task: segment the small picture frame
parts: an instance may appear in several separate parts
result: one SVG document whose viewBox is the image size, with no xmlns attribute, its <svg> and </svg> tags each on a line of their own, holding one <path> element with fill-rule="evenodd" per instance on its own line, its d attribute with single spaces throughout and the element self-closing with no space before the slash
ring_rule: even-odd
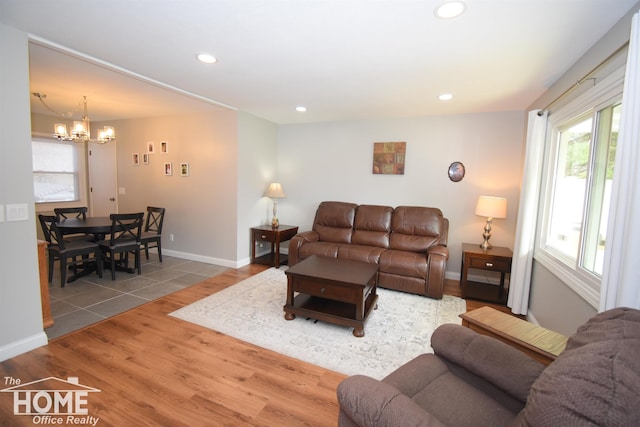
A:
<svg viewBox="0 0 640 427">
<path fill-rule="evenodd" d="M 148 154 L 152 154 L 155 153 L 155 146 L 154 142 L 147 142 L 147 152 Z"/>
<path fill-rule="evenodd" d="M 189 175 L 189 163 L 180 163 L 180 176 L 184 177 L 188 177 Z"/>
<path fill-rule="evenodd" d="M 165 163 L 164 166 L 164 174 L 167 176 L 171 176 L 173 175 L 172 170 L 172 163 Z"/>
<path fill-rule="evenodd" d="M 466 170 L 464 164 L 458 161 L 456 161 L 451 163 L 448 169 L 448 173 L 449 179 L 453 182 L 459 182 L 464 178 Z"/>
<path fill-rule="evenodd" d="M 149 153 L 143 153 L 142 158 L 142 162 L 144 165 L 148 165 L 149 163 Z"/>
<path fill-rule="evenodd" d="M 132 153 L 132 165 L 137 166 L 141 165 L 140 164 L 140 162 L 139 153 Z"/>
<path fill-rule="evenodd" d="M 168 149 L 168 142 L 166 141 L 161 141 L 160 144 L 160 153 L 163 154 L 168 154 L 169 150 Z"/>
</svg>

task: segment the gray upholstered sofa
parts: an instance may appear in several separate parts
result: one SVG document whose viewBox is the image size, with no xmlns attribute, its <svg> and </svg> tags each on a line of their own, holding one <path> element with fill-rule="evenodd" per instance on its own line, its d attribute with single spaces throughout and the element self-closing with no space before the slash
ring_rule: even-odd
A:
<svg viewBox="0 0 640 427">
<path fill-rule="evenodd" d="M 434 354 L 424 354 L 407 363 L 380 381 L 364 376 L 351 376 L 338 386 L 338 400 L 340 405 L 339 426 L 471 426 L 475 427 L 486 426 L 640 426 L 640 310 L 618 308 L 596 315 L 580 328 L 568 341 L 566 348 L 555 361 L 546 367 L 504 343 L 461 326 L 449 324 L 440 326 L 431 337 Z"/>
<path fill-rule="evenodd" d="M 289 265 L 293 266 L 298 262 L 313 255 L 374 263 L 378 265 L 378 285 L 382 287 L 442 299 L 443 294 L 446 265 L 449 254 L 447 246 L 449 222 L 438 208 L 407 206 L 396 207 L 372 205 L 357 205 L 353 203 L 326 201 L 320 204 L 315 215 L 312 230 L 299 233 L 291 239 L 288 247 Z"/>
</svg>

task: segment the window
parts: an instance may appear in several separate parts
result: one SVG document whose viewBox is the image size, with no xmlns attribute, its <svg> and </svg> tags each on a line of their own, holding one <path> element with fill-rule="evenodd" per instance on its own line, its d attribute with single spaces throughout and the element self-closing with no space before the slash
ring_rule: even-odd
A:
<svg viewBox="0 0 640 427">
<path fill-rule="evenodd" d="M 593 88 L 571 104 L 549 117 L 549 133 L 546 163 L 547 173 L 543 189 L 542 222 L 539 232 L 538 247 L 536 258 L 594 306 L 598 305 L 600 284 L 604 266 L 604 251 L 606 243 L 609 206 L 621 109 L 621 80 L 612 75 L 611 82 L 617 82 Z"/>
<path fill-rule="evenodd" d="M 32 146 L 34 191 L 35 203 L 75 201 L 79 199 L 78 182 L 78 151 L 75 144 L 55 141 L 33 140 Z"/>
</svg>

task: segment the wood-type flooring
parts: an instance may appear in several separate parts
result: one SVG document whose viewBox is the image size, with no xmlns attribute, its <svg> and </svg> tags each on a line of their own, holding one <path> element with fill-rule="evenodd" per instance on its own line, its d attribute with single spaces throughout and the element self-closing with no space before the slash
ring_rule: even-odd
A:
<svg viewBox="0 0 640 427">
<path fill-rule="evenodd" d="M 100 390 L 87 394 L 84 415 L 61 415 L 64 426 L 74 422 L 96 422 L 98 426 L 336 426 L 338 413 L 336 387 L 345 376 L 238 340 L 214 331 L 168 316 L 171 312 L 263 271 L 266 266 L 250 265 L 239 269 L 234 269 L 86 328 L 50 341 L 48 345 L 0 363 L 0 390 L 51 377 L 62 379 L 77 377 L 80 384 Z M 52 425 L 55 420 L 29 415 L 14 415 L 14 393 L 4 391 L 0 396 L 0 425 L 8 426 Z M 460 295 L 458 282 L 446 281 L 445 294 Z M 468 301 L 468 310 L 487 304 Z M 41 397 L 38 404 L 46 407 L 46 398 Z M 27 406 L 23 402 L 17 409 L 23 412 Z"/>
</svg>

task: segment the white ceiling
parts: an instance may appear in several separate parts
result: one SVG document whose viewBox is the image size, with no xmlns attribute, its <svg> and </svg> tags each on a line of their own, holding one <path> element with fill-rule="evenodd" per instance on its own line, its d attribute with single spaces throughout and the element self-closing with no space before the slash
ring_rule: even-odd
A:
<svg viewBox="0 0 640 427">
<path fill-rule="evenodd" d="M 0 22 L 30 33 L 37 42 L 31 49 L 31 90 L 47 94 L 47 103 L 60 111 L 73 111 L 84 94 L 88 97 L 91 120 L 146 116 L 210 108 L 218 102 L 278 123 L 289 123 L 519 110 L 526 109 L 622 17 L 638 0 L 466 0 L 466 14 L 448 21 L 435 18 L 434 9 L 445 0 L 319 0 L 0 0 Z M 208 52 L 219 58 L 217 64 L 207 65 L 195 61 L 195 53 Z M 445 91 L 454 94 L 454 100 L 444 103 L 436 97 Z M 32 97 L 33 110 L 44 112 L 36 99 Z M 201 100 L 186 98 L 180 91 L 198 95 Z M 294 111 L 297 105 L 307 106 L 306 114 Z"/>
</svg>

